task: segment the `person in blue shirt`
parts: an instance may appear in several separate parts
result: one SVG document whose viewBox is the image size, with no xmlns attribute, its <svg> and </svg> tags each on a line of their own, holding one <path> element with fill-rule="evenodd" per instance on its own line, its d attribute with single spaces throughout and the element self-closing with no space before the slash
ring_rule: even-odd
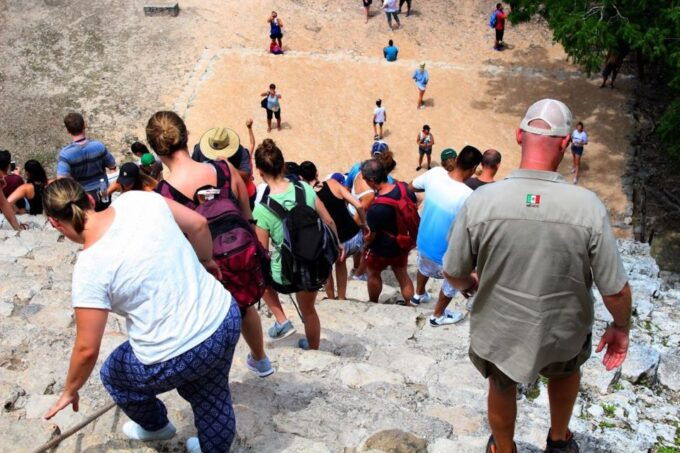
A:
<svg viewBox="0 0 680 453">
<path fill-rule="evenodd" d="M 72 138 L 72 142 L 59 151 L 57 166 L 57 178 L 70 177 L 77 181 L 96 201 L 95 211 L 100 211 L 106 208 L 111 202 L 99 200 L 100 182 L 103 178 L 108 188 L 108 178 L 106 169 L 116 170 L 116 162 L 114 157 L 101 142 L 88 139 L 85 134 L 85 123 L 81 113 L 71 112 L 64 117 L 64 123 L 68 133 Z"/>
<path fill-rule="evenodd" d="M 397 60 L 398 52 L 399 52 L 399 48 L 394 45 L 393 40 L 389 39 L 388 46 L 383 49 L 384 56 L 386 60 L 390 62 L 395 61 Z"/>
<path fill-rule="evenodd" d="M 417 107 L 419 109 L 426 107 L 423 99 L 426 88 L 429 81 L 429 77 L 428 73 L 425 68 L 425 63 L 421 63 L 418 69 L 414 72 L 412 77 L 415 82 L 417 87 L 419 91 L 419 95 Z"/>
</svg>

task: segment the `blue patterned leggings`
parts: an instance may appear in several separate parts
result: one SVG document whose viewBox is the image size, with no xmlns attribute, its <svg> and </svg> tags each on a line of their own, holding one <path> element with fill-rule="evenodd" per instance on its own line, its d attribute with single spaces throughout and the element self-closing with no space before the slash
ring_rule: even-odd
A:
<svg viewBox="0 0 680 453">
<path fill-rule="evenodd" d="M 228 378 L 234 352 L 240 333 L 241 320 L 238 305 L 234 302 L 220 327 L 208 339 L 185 353 L 166 361 L 151 365 L 142 364 L 134 354 L 130 345 L 127 341 L 115 349 L 107 359 L 101 369 L 101 380 L 113 399 L 129 418 L 146 430 L 153 431 L 163 428 L 168 422 L 166 407 L 155 395 L 176 389 L 181 397 L 191 404 L 202 453 L 228 452 L 235 435 L 235 420 L 228 382 Z"/>
</svg>

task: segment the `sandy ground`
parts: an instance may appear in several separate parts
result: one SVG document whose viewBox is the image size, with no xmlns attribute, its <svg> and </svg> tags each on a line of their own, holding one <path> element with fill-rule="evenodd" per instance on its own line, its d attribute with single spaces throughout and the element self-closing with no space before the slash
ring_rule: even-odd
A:
<svg viewBox="0 0 680 453">
<path fill-rule="evenodd" d="M 575 119 L 585 122 L 591 141 L 584 158 L 583 185 L 597 191 L 614 214 L 624 212 L 627 202 L 619 181 L 625 163 L 627 145 L 625 133 L 631 123 L 625 109 L 625 91 L 599 90 L 597 80 L 589 80 L 566 62 L 562 48 L 552 44 L 540 25 L 530 24 L 508 29 L 506 40 L 512 48 L 501 53 L 492 50 L 491 32 L 485 26 L 486 8 L 473 1 L 458 2 L 455 8 L 443 2 L 415 2 L 412 17 L 402 17 L 403 28 L 391 33 L 382 14 L 374 16 L 364 25 L 360 2 L 328 2 L 306 8 L 285 2 L 274 3 L 285 23 L 284 56 L 269 55 L 264 48 L 268 44 L 266 18 L 269 8 L 253 2 L 252 15 L 243 19 L 247 37 L 235 36 L 226 42 L 213 36 L 196 65 L 192 77 L 174 106 L 186 117 L 193 141 L 206 129 L 219 125 L 234 127 L 246 140 L 245 118 L 255 117 L 256 140 L 271 136 L 282 148 L 288 161 L 314 160 L 322 173 L 346 170 L 352 163 L 367 158 L 373 136 L 372 117 L 375 99 L 381 98 L 389 115 L 384 134 L 398 161 L 396 176 L 409 181 L 416 176 L 417 150 L 415 138 L 423 124 L 429 124 L 436 139 L 434 161 L 445 146 L 459 150 L 468 143 L 482 149 L 495 148 L 503 152 L 502 177 L 519 164 L 519 148 L 515 140 L 515 130 L 528 104 L 545 96 L 559 98 L 571 106 Z M 267 133 L 265 112 L 258 103 L 269 83 L 276 83 L 282 98 L 283 130 Z M 427 109 L 416 110 L 417 92 L 410 76 L 420 61 L 426 61 L 431 80 L 426 95 Z M 382 48 L 391 37 L 400 48 L 400 59 L 393 64 L 382 59 Z M 560 169 L 570 179 L 570 155 Z M 210 1 L 200 7 L 210 10 Z"/>
<path fill-rule="evenodd" d="M 414 0 L 412 17 L 401 16 L 402 29 L 392 32 L 374 2 L 371 19 L 365 25 L 360 0 L 284 0 L 270 1 L 184 0 L 178 18 L 143 16 L 141 0 L 122 2 L 47 0 L 37 3 L 11 1 L 0 3 L 0 50 L 13 64 L 0 68 L 0 101 L 6 108 L 1 113 L 0 146 L 12 149 L 21 161 L 33 156 L 49 162 L 68 139 L 60 125 L 64 112 L 75 109 L 85 112 L 91 136 L 102 139 L 121 159 L 130 142 L 144 137 L 145 120 L 157 109 L 175 109 L 187 119 L 193 144 L 208 127 L 231 126 L 246 140 L 245 118 L 253 116 L 257 141 L 270 136 L 280 144 L 288 161 L 314 160 L 322 172 L 346 170 L 351 163 L 367 158 L 373 133 L 371 122 L 375 99 L 382 98 L 388 113 L 385 138 L 396 153 L 398 178 L 413 179 L 417 158 L 415 137 L 424 123 L 430 124 L 436 139 L 435 157 L 443 147 L 460 148 L 468 143 L 482 149 L 493 147 L 503 152 L 502 177 L 518 164 L 518 148 L 513 134 L 528 104 L 545 96 L 561 99 L 571 107 L 577 120 L 585 121 L 591 140 L 584 158 L 583 185 L 596 191 L 605 200 L 616 220 L 623 216 L 628 205 L 620 181 L 627 155 L 626 133 L 631 123 L 625 107 L 632 83 L 622 78 L 616 91 L 597 89 L 597 77 L 589 79 L 566 60 L 562 47 L 553 44 L 548 29 L 538 21 L 506 30 L 507 51 L 493 51 L 493 34 L 486 23 L 495 1 Z M 284 130 L 266 134 L 265 111 L 259 107 L 260 94 L 272 81 L 281 88 Z M 268 13 L 275 8 L 285 23 L 284 56 L 268 56 Z M 427 61 L 431 81 L 425 97 L 429 107 L 421 111 L 415 110 L 416 90 L 410 77 L 418 62 Z M 388 65 L 382 58 L 382 49 L 391 37 L 400 48 L 400 61 Z M 561 168 L 568 175 L 570 157 Z"/>
</svg>

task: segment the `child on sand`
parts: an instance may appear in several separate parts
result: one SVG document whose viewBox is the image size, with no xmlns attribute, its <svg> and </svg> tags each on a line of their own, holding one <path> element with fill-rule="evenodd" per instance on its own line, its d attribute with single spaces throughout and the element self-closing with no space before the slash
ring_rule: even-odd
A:
<svg viewBox="0 0 680 453">
<path fill-rule="evenodd" d="M 373 122 L 374 135 L 374 139 L 383 139 L 383 126 L 386 121 L 386 110 L 382 106 L 382 100 L 378 99 L 376 102 L 376 107 L 374 111 Z M 379 133 L 376 131 L 379 125 Z"/>
</svg>

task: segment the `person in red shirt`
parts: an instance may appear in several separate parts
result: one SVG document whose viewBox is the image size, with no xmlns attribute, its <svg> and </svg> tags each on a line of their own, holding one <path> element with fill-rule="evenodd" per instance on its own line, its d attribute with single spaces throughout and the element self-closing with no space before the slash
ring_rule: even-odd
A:
<svg viewBox="0 0 680 453">
<path fill-rule="evenodd" d="M 494 49 L 500 51 L 503 47 L 503 41 L 505 25 L 507 14 L 503 12 L 503 7 L 502 3 L 497 3 L 496 7 L 495 16 L 495 42 Z"/>
<path fill-rule="evenodd" d="M 11 153 L 6 150 L 0 150 L 0 178 L 4 178 L 4 186 L 2 187 L 2 191 L 5 197 L 9 197 L 16 189 L 24 183 L 24 181 L 22 177 L 15 173 L 15 168 L 11 168 L 12 160 Z M 25 209 L 25 202 L 23 198 L 15 202 L 15 209 Z"/>
</svg>

